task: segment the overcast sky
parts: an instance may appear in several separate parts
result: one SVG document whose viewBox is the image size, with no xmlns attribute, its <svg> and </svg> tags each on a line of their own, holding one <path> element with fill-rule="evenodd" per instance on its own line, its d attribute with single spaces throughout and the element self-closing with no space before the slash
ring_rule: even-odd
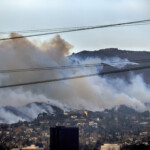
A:
<svg viewBox="0 0 150 150">
<path fill-rule="evenodd" d="M 107 24 L 114 23 L 147 19 L 150 19 L 150 0 L 0 0 L 0 31 L 9 31 L 22 30 L 56 28 L 68 27 L 83 26 L 90 26 Z M 73 52 L 77 52 L 83 50 L 97 50 L 102 48 L 106 48 L 115 47 L 122 49 L 135 50 L 150 50 L 150 24 L 145 26 L 138 26 L 126 27 L 103 29 L 99 29 L 86 31 L 67 33 L 61 34 L 62 37 L 74 46 Z M 43 40 L 52 38 L 55 35 L 50 35 L 48 36 L 36 37 L 33 39 Z M 0 35 L 1 37 L 4 35 Z"/>
</svg>

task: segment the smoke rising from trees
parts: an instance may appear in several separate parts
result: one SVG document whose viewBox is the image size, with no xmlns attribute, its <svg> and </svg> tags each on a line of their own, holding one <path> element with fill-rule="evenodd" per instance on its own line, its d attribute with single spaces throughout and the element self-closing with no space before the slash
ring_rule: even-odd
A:
<svg viewBox="0 0 150 150">
<path fill-rule="evenodd" d="M 0 106 L 14 106 L 16 107 L 25 105 L 29 103 L 36 102 L 56 102 L 55 105 L 65 105 L 72 108 L 79 109 L 84 109 L 94 111 L 102 111 L 106 109 L 110 109 L 116 106 L 126 105 L 133 108 L 138 111 L 144 111 L 148 109 L 145 104 L 149 102 L 150 93 L 149 92 L 150 88 L 144 82 L 141 76 L 131 77 L 131 83 L 127 83 L 127 82 L 121 79 L 110 79 L 103 77 L 97 76 L 95 77 L 91 77 L 64 81 L 42 84 L 20 87 L 4 89 L 0 89 Z M 78 61 L 72 61 L 68 56 L 70 50 L 73 46 L 67 42 L 58 35 L 56 35 L 53 39 L 49 40 L 37 45 L 25 38 L 21 39 L 12 40 L 6 41 L 0 43 L 0 69 L 11 69 L 28 68 L 37 67 L 70 65 L 78 63 L 82 64 L 99 63 L 104 62 L 107 64 L 111 65 L 111 60 L 103 60 L 96 58 L 95 59 L 89 58 L 85 60 L 82 60 L 78 58 L 73 58 Z M 35 81 L 47 79 L 51 79 L 63 77 L 72 76 L 83 74 L 97 73 L 103 69 L 101 65 L 101 67 L 97 67 L 72 69 L 44 71 L 29 72 L 25 72 L 5 74 L 0 74 L 0 85 Z M 112 60 L 116 59 L 118 61 L 122 59 L 118 58 L 112 58 Z M 14 33 L 9 36 L 16 36 L 16 34 Z M 120 66 L 115 67 L 123 67 L 121 63 Z"/>
</svg>

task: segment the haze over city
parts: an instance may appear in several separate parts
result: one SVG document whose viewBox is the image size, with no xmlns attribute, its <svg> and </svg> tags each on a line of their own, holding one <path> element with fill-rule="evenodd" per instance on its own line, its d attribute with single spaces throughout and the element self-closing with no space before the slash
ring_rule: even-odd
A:
<svg viewBox="0 0 150 150">
<path fill-rule="evenodd" d="M 48 150 L 150 150 L 150 44 L 150 0 L 144 0 L 79 0 L 74 1 L 68 0 L 0 0 L 0 101 L 0 150 L 21 150 L 25 149 Z"/>
</svg>

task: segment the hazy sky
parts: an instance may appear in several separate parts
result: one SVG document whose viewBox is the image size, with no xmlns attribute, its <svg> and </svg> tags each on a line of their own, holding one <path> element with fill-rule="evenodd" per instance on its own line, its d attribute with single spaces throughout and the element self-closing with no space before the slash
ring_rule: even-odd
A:
<svg viewBox="0 0 150 150">
<path fill-rule="evenodd" d="M 100 25 L 114 23 L 147 19 L 150 19 L 150 0 L 0 0 L 0 31 L 28 30 L 32 29 L 59 28 L 66 27 L 85 26 Z M 73 52 L 77 52 L 81 50 L 94 50 L 103 48 L 116 47 L 121 49 L 136 50 L 150 50 L 150 24 L 145 26 L 138 26 L 126 27 L 103 29 L 99 29 L 79 32 L 65 33 L 60 35 L 74 46 Z M 51 38 L 55 35 L 48 35 L 50 36 L 35 37 L 34 39 L 42 40 Z M 0 37 L 4 37 L 1 34 Z"/>
</svg>

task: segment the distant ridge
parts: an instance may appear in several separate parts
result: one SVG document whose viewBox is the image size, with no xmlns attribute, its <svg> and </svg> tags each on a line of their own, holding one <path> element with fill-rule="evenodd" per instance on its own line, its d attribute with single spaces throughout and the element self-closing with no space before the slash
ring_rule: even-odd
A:
<svg viewBox="0 0 150 150">
<path fill-rule="evenodd" d="M 79 57 L 83 59 L 86 59 L 88 57 L 97 57 L 102 59 L 107 58 L 114 57 L 118 57 L 122 59 L 128 58 L 126 59 L 131 60 L 135 60 L 140 59 L 138 60 L 145 59 L 150 59 L 150 52 L 146 51 L 139 51 L 125 50 L 121 50 L 117 48 L 105 48 L 107 49 L 103 49 L 92 51 L 90 51 L 84 50 L 78 53 L 74 53 L 70 56 L 72 57 L 74 56 Z"/>
<path fill-rule="evenodd" d="M 150 61 L 146 63 L 140 62 L 137 60 L 150 60 L 150 52 L 146 51 L 135 51 L 125 50 L 121 50 L 117 48 L 106 48 L 108 49 L 103 49 L 92 51 L 87 51 L 85 50 L 75 54 L 74 52 L 70 57 L 72 59 L 77 58 L 83 60 L 90 58 L 110 59 L 114 58 L 126 59 L 132 62 L 137 63 L 137 61 L 139 66 L 150 65 Z M 107 75 L 107 77 L 112 78 L 121 78 L 127 80 L 125 81 L 129 81 L 131 76 L 131 72 L 132 72 L 132 75 L 139 75 L 143 76 L 145 83 L 150 84 L 150 69 L 145 69 L 143 70 L 132 71 L 130 72 L 126 72 L 115 74 Z M 114 67 L 110 66 L 109 65 L 109 69 L 114 69 Z M 131 67 L 134 65 L 128 65 L 125 67 Z M 103 70 L 107 69 L 106 68 L 105 66 Z M 117 59 L 116 62 L 118 61 Z"/>
</svg>

